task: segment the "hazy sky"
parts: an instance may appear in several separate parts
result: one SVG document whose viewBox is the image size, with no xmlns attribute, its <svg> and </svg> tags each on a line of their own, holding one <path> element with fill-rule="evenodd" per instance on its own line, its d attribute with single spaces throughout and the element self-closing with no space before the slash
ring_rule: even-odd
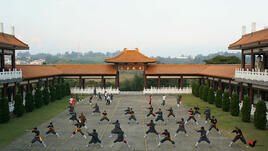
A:
<svg viewBox="0 0 268 151">
<path fill-rule="evenodd" d="M 121 50 L 124 48 L 140 48 L 142 53 L 151 56 L 155 56 L 159 55 L 166 56 L 190 55 L 203 54 L 220 51 L 226 51 L 229 44 L 240 38 L 242 25 L 247 25 L 247 32 L 251 32 L 251 22 L 257 22 L 257 29 L 263 29 L 263 27 L 268 25 L 268 0 L 0 0 L 0 22 L 4 23 L 5 32 L 9 33 L 11 24 L 15 26 L 15 31 L 16 35 L 30 46 L 30 52 L 34 53 L 43 52 L 55 53 L 76 50 L 83 51 L 93 50 L 103 52 Z"/>
</svg>

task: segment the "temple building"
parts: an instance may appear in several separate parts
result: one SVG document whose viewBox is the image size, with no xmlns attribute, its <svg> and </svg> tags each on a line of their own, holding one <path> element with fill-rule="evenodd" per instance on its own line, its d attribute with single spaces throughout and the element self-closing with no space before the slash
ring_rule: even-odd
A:
<svg viewBox="0 0 268 151">
<path fill-rule="evenodd" d="M 268 78 L 267 71 L 268 65 L 267 61 L 268 47 L 268 29 L 262 30 L 243 35 L 237 42 L 230 44 L 228 48 L 232 50 L 240 50 L 241 52 L 242 64 L 221 64 L 217 65 L 209 64 L 156 64 L 159 60 L 143 55 L 137 47 L 135 50 L 127 50 L 126 48 L 117 56 L 103 60 L 108 64 L 95 64 L 79 65 L 73 64 L 69 65 L 16 65 L 15 54 L 15 50 L 26 50 L 30 47 L 15 37 L 13 29 L 13 34 L 6 34 L 1 29 L 0 34 L 1 70 L 0 75 L 0 87 L 2 91 L 2 97 L 8 97 L 9 101 L 11 101 L 17 93 L 25 94 L 24 91 L 33 91 L 34 87 L 40 88 L 41 87 L 40 83 L 44 83 L 45 88 L 56 83 L 54 81 L 62 82 L 66 79 L 74 79 L 79 80 L 80 89 L 85 89 L 85 79 L 98 79 L 102 81 L 102 87 L 105 88 L 107 79 L 114 79 L 116 88 L 120 88 L 119 79 L 120 71 L 142 71 L 144 78 L 144 88 L 147 88 L 147 79 L 153 79 L 157 80 L 157 87 L 160 88 L 162 79 L 176 79 L 178 88 L 183 88 L 183 81 L 189 79 L 198 79 L 201 84 L 205 84 L 211 87 L 215 90 L 220 89 L 228 91 L 230 95 L 235 91 L 240 94 L 240 99 L 243 100 L 244 95 L 248 95 L 252 103 L 254 103 L 254 91 L 259 90 L 261 93 L 261 98 L 267 100 L 266 93 L 268 89 Z M 11 65 L 6 65 L 4 60 L 7 55 L 10 55 L 12 59 Z M 247 54 L 251 57 L 251 62 L 249 65 L 245 64 L 245 58 Z M 248 89 L 247 94 L 245 93 L 244 89 Z"/>
</svg>

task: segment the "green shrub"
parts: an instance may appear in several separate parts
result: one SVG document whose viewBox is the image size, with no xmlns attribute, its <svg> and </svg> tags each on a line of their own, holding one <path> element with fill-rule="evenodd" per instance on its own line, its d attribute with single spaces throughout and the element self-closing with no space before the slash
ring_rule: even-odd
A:
<svg viewBox="0 0 268 151">
<path fill-rule="evenodd" d="M 221 108 L 222 104 L 222 90 L 217 90 L 216 92 L 215 103 L 216 107 Z"/>
<path fill-rule="evenodd" d="M 237 93 L 233 93 L 232 96 L 230 104 L 230 111 L 232 116 L 239 116 L 240 111 L 239 108 L 239 95 Z"/>
<path fill-rule="evenodd" d="M 36 89 L 34 97 L 35 107 L 37 108 L 41 108 L 43 104 L 43 100 L 42 93 L 40 90 L 41 89 Z"/>
<path fill-rule="evenodd" d="M 245 122 L 250 122 L 251 114 L 251 105 L 250 100 L 248 96 L 246 96 L 245 98 L 244 96 L 243 105 L 241 110 L 242 116 L 242 121 Z"/>
<path fill-rule="evenodd" d="M 202 96 L 203 88 L 205 86 L 201 85 L 200 84 L 199 91 L 199 95 L 200 99 L 203 99 L 203 94 Z"/>
<path fill-rule="evenodd" d="M 228 112 L 230 107 L 230 103 L 229 94 L 228 92 L 224 92 L 222 100 L 222 107 L 223 111 Z"/>
<path fill-rule="evenodd" d="M 48 91 L 48 88 L 44 88 L 42 92 L 42 95 L 43 101 L 45 105 L 49 104 L 50 100 L 50 95 Z"/>
<path fill-rule="evenodd" d="M 208 86 L 204 86 L 203 89 L 202 95 L 202 99 L 206 102 L 208 101 Z"/>
<path fill-rule="evenodd" d="M 19 94 L 17 94 L 14 99 L 15 100 L 14 109 L 13 113 L 18 117 L 20 117 L 24 114 L 25 110 L 23 103 L 23 100 L 21 95 Z"/>
<path fill-rule="evenodd" d="M 69 82 L 68 84 L 67 82 L 65 87 L 66 89 L 66 94 L 67 96 L 72 94 L 71 93 Z"/>
<path fill-rule="evenodd" d="M 266 129 L 266 122 L 267 124 L 266 114 L 267 110 L 265 102 L 262 100 L 261 100 L 257 103 L 256 108 L 256 110 L 254 114 L 254 123 L 255 127 L 259 129 L 264 129 L 262 130 Z"/>
<path fill-rule="evenodd" d="M 32 112 L 34 109 L 34 101 L 33 97 L 32 92 L 28 92 L 25 97 L 25 108 L 26 112 Z"/>
<path fill-rule="evenodd" d="M 196 83 L 194 81 L 191 86 L 192 86 L 192 93 L 195 97 L 196 95 Z"/>
<path fill-rule="evenodd" d="M 9 121 L 10 119 L 9 105 L 8 102 L 7 98 L 1 98 L 0 101 L 0 123 L 5 123 Z"/>
<path fill-rule="evenodd" d="M 51 86 L 50 89 L 50 101 L 52 101 L 52 102 L 56 100 L 56 91 L 54 86 Z"/>
<path fill-rule="evenodd" d="M 208 100 L 209 104 L 213 104 L 215 100 L 215 96 L 214 91 L 211 87 L 208 92 Z"/>
<path fill-rule="evenodd" d="M 198 84 L 196 84 L 195 92 L 197 97 L 199 97 L 199 89 L 200 85 Z"/>
</svg>

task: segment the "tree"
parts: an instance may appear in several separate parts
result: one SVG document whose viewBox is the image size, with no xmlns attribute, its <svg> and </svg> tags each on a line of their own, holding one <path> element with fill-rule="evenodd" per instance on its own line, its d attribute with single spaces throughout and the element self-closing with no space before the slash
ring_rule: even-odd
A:
<svg viewBox="0 0 268 151">
<path fill-rule="evenodd" d="M 211 59 L 205 60 L 203 61 L 207 64 L 240 64 L 241 62 L 241 61 L 238 57 L 234 56 L 217 56 Z"/>
<path fill-rule="evenodd" d="M 222 104 L 222 90 L 217 90 L 216 92 L 215 103 L 216 107 L 221 108 Z"/>
<path fill-rule="evenodd" d="M 8 102 L 7 98 L 1 98 L 0 101 L 0 123 L 5 123 L 9 121 L 10 119 L 9 105 Z"/>
<path fill-rule="evenodd" d="M 228 92 L 224 92 L 222 102 L 222 107 L 223 111 L 228 112 L 230 107 L 230 103 L 229 94 Z"/>
<path fill-rule="evenodd" d="M 254 115 L 254 123 L 255 127 L 259 129 L 264 129 L 262 130 L 266 129 L 266 122 L 267 124 L 266 114 L 267 110 L 265 102 L 262 100 L 261 100 L 257 103 L 256 108 Z"/>
<path fill-rule="evenodd" d="M 56 100 L 56 93 L 55 88 L 56 87 L 52 86 L 50 88 L 50 101 L 52 101 L 52 102 Z"/>
<path fill-rule="evenodd" d="M 201 85 L 199 88 L 199 96 L 202 100 L 203 98 L 203 87 L 205 86 Z"/>
<path fill-rule="evenodd" d="M 44 88 L 42 92 L 42 95 L 43 101 L 45 105 L 49 104 L 50 100 L 50 96 L 49 93 L 48 88 Z"/>
<path fill-rule="evenodd" d="M 242 116 L 242 121 L 246 122 L 250 122 L 251 114 L 251 105 L 250 100 L 248 96 L 247 96 L 245 97 L 244 97 L 243 101 L 243 105 L 241 110 Z"/>
<path fill-rule="evenodd" d="M 41 89 L 36 89 L 34 97 L 35 107 L 37 108 L 41 108 L 43 104 L 43 99 L 42 94 L 40 90 Z"/>
<path fill-rule="evenodd" d="M 28 92 L 25 97 L 25 108 L 26 112 L 32 112 L 34 109 L 34 101 L 33 97 L 32 92 Z"/>
<path fill-rule="evenodd" d="M 239 108 L 239 95 L 237 93 L 233 93 L 232 96 L 230 104 L 230 111 L 232 116 L 239 116 L 240 111 Z"/>
<path fill-rule="evenodd" d="M 14 99 L 15 101 L 14 109 L 13 113 L 18 117 L 20 117 L 24 114 L 25 110 L 23 103 L 23 100 L 21 95 L 19 94 L 17 94 Z"/>
<path fill-rule="evenodd" d="M 215 100 L 215 96 L 213 88 L 210 88 L 208 92 L 208 102 L 211 104 L 213 104 Z"/>
<path fill-rule="evenodd" d="M 204 85 L 206 86 L 203 87 L 202 98 L 206 103 L 208 100 L 208 86 Z"/>
</svg>

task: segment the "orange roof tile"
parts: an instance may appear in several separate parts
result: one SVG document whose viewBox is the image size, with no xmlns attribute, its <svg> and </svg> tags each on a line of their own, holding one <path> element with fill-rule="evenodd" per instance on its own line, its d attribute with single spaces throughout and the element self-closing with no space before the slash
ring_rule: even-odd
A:
<svg viewBox="0 0 268 151">
<path fill-rule="evenodd" d="M 102 75 L 112 74 L 116 74 L 116 71 L 113 65 L 103 64 L 83 64 L 75 65 L 71 64 L 69 65 L 65 64 L 67 65 L 54 65 L 56 68 L 63 72 L 64 75 L 89 75 L 93 74 Z"/>
<path fill-rule="evenodd" d="M 52 76 L 61 75 L 62 73 L 61 71 L 54 67 L 54 65 L 18 65 L 16 66 L 17 70 L 22 70 L 22 73 L 23 79 L 27 79 L 38 78 Z"/>
<path fill-rule="evenodd" d="M 237 41 L 229 45 L 228 49 L 241 49 L 242 47 L 246 47 L 247 45 L 251 45 L 255 46 L 259 45 L 264 42 L 266 42 L 267 46 L 268 44 L 268 29 L 264 29 L 262 30 L 261 30 L 251 33 L 244 35 Z"/>
<path fill-rule="evenodd" d="M 29 46 L 21 41 L 15 37 L 15 36 L 3 33 L 0 33 L 0 48 L 3 47 L 3 48 L 7 48 L 21 50 L 29 49 Z"/>
<path fill-rule="evenodd" d="M 125 47 L 123 51 L 121 54 L 120 54 L 112 58 L 105 59 L 104 61 L 108 63 L 153 63 L 159 61 L 156 59 L 150 58 L 146 56 L 145 56 L 137 50 L 139 49 L 137 48 L 134 50 L 127 50 Z"/>
<path fill-rule="evenodd" d="M 198 74 L 208 66 L 209 65 L 201 64 L 151 64 L 153 65 L 148 65 L 147 70 L 144 72 L 147 74 L 162 74 L 166 75 L 171 74 Z"/>
<path fill-rule="evenodd" d="M 198 75 L 211 76 L 225 78 L 233 78 L 235 73 L 235 69 L 238 68 L 242 67 L 241 66 L 240 64 L 212 64 L 214 65 L 210 64 L 156 64 L 152 65 L 148 65 L 146 72 L 147 75 L 168 75 L 177 74 L 194 75 Z"/>
</svg>

